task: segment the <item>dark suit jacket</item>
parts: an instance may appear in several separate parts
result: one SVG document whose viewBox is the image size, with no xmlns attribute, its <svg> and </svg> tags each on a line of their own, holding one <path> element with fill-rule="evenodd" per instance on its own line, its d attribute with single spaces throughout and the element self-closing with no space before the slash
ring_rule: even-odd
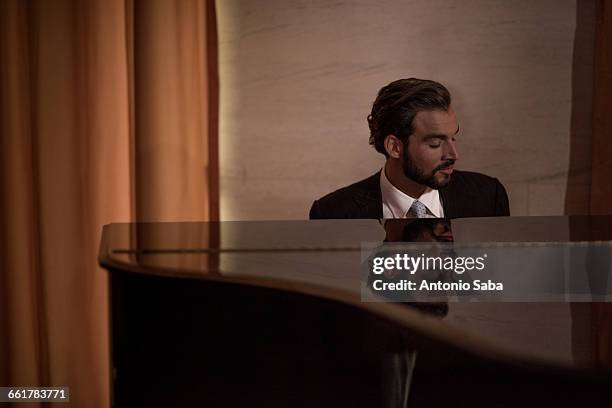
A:
<svg viewBox="0 0 612 408">
<path fill-rule="evenodd" d="M 504 216 L 510 215 L 508 198 L 504 187 L 497 179 L 479 173 L 462 171 L 454 171 L 448 184 L 439 190 L 444 212 L 445 218 Z M 370 219 L 382 219 L 382 195 L 380 185 L 380 171 L 371 177 L 335 191 L 315 201 L 310 211 L 310 219 L 349 219 L 353 218 Z"/>
</svg>

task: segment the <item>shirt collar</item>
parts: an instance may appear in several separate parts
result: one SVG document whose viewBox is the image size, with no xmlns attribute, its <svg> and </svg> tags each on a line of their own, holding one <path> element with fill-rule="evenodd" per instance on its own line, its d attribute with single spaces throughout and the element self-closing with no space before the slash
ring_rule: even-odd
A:
<svg viewBox="0 0 612 408">
<path fill-rule="evenodd" d="M 397 188 L 390 182 L 386 176 L 384 166 L 381 171 L 380 182 L 382 196 L 383 214 L 383 218 L 405 218 L 406 214 L 416 199 L 406 194 Z M 417 199 L 424 204 L 432 215 L 439 218 L 443 218 L 443 213 L 438 190 L 429 188 Z"/>
</svg>

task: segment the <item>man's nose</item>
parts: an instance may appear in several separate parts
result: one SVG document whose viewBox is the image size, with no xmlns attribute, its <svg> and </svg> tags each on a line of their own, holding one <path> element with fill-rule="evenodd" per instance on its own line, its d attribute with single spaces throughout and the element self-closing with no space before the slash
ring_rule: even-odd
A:
<svg viewBox="0 0 612 408">
<path fill-rule="evenodd" d="M 458 160 L 459 158 L 455 142 L 453 141 L 448 141 L 446 144 L 446 148 L 444 154 L 443 160 Z"/>
</svg>

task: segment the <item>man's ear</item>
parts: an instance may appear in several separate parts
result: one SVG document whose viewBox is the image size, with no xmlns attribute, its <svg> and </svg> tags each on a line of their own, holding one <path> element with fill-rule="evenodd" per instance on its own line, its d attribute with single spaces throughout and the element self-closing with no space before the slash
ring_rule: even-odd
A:
<svg viewBox="0 0 612 408">
<path fill-rule="evenodd" d="M 402 147 L 403 145 L 402 141 L 392 134 L 385 136 L 384 145 L 385 149 L 389 157 L 398 159 L 401 157 Z"/>
</svg>

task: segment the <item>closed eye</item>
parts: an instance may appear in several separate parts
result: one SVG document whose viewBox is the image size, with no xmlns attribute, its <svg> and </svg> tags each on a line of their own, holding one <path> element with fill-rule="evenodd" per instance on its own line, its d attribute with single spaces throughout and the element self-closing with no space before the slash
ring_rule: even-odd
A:
<svg viewBox="0 0 612 408">
<path fill-rule="evenodd" d="M 435 148 L 439 148 L 445 140 L 449 139 L 446 135 L 442 134 L 430 134 L 432 135 L 427 135 L 424 139 L 424 141 L 429 147 L 433 149 Z"/>
</svg>

